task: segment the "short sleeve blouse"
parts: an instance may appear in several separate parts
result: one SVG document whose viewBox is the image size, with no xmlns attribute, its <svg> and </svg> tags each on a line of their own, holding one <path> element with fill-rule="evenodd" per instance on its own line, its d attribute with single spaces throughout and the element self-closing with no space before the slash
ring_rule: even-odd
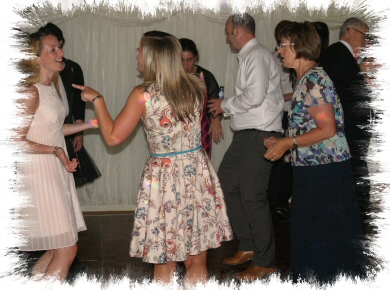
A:
<svg viewBox="0 0 390 290">
<path fill-rule="evenodd" d="M 291 102 L 291 106 L 288 112 L 289 127 L 287 136 L 294 137 L 306 133 L 317 127 L 315 122 L 308 111 L 311 107 L 318 106 L 330 103 L 333 104 L 336 122 L 336 134 L 331 138 L 310 146 L 292 149 L 292 156 L 291 161 L 293 166 L 302 166 L 326 164 L 333 162 L 340 162 L 351 158 L 344 131 L 344 113 L 339 98 L 329 77 L 321 67 L 316 67 L 307 73 L 298 83 L 293 95 Z"/>
</svg>

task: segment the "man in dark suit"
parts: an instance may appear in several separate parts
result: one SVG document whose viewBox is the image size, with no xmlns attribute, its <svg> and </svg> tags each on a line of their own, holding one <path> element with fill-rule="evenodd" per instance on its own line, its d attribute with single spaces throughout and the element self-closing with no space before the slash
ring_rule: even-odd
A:
<svg viewBox="0 0 390 290">
<path fill-rule="evenodd" d="M 340 29 L 340 41 L 329 46 L 322 55 L 319 61 L 319 66 L 323 67 L 333 82 L 343 107 L 345 124 L 345 133 L 352 157 L 351 161 L 356 187 L 356 191 L 364 220 L 369 204 L 369 192 L 370 184 L 368 178 L 368 172 L 367 163 L 365 159 L 371 135 L 367 130 L 370 123 L 369 94 L 368 87 L 364 79 L 364 75 L 361 71 L 357 61 L 359 55 L 367 44 L 367 40 L 369 28 L 367 24 L 362 20 L 357 18 L 348 18 L 342 25 Z"/>
</svg>

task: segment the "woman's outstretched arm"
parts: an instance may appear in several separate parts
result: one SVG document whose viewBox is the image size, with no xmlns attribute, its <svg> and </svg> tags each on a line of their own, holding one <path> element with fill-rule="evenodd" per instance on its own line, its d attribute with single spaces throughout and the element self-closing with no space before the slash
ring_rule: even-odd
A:
<svg viewBox="0 0 390 290">
<path fill-rule="evenodd" d="M 140 87 L 136 87 L 130 94 L 124 107 L 114 121 L 108 111 L 104 99 L 100 93 L 89 87 L 76 85 L 74 83 L 74 87 L 82 90 L 82 99 L 93 103 L 100 130 L 107 145 L 111 146 L 115 146 L 123 142 L 134 130 L 140 120 L 141 116 L 145 116 L 145 102 L 143 89 Z"/>
<path fill-rule="evenodd" d="M 98 126 L 97 121 L 93 120 L 91 120 L 88 122 L 77 123 L 71 124 L 63 124 L 63 130 L 64 136 L 72 135 L 73 134 L 89 129 L 94 128 L 98 128 Z"/>
</svg>

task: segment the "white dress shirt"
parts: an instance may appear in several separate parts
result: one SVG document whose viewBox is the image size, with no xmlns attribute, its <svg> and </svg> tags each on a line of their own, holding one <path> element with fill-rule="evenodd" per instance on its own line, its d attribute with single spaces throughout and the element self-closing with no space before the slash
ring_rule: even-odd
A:
<svg viewBox="0 0 390 290">
<path fill-rule="evenodd" d="M 239 65 L 235 87 L 235 94 L 233 97 L 223 100 L 221 106 L 226 115 L 231 115 L 231 128 L 236 131 L 247 129 L 256 129 L 264 131 L 274 131 L 283 132 L 281 119 L 283 114 L 284 102 L 280 82 L 280 77 L 275 59 L 269 50 L 260 44 L 255 37 L 243 47 L 238 54 Z"/>
<path fill-rule="evenodd" d="M 348 49 L 351 53 L 353 57 L 355 57 L 355 53 L 354 53 L 353 49 L 349 43 L 343 40 L 339 40 L 339 42 L 343 43 Z"/>
</svg>

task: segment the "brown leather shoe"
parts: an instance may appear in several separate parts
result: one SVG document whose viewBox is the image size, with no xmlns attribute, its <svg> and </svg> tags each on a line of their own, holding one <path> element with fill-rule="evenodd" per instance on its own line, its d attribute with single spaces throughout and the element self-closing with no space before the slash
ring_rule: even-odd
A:
<svg viewBox="0 0 390 290">
<path fill-rule="evenodd" d="M 254 255 L 253 251 L 237 251 L 235 255 L 232 257 L 223 260 L 223 264 L 230 265 L 237 265 L 242 264 L 250 260 L 251 260 Z"/>
<path fill-rule="evenodd" d="M 249 268 L 244 271 L 236 273 L 234 276 L 237 279 L 249 281 L 252 281 L 257 279 L 261 279 L 275 272 L 275 268 L 265 268 L 253 265 L 252 264 Z"/>
</svg>

